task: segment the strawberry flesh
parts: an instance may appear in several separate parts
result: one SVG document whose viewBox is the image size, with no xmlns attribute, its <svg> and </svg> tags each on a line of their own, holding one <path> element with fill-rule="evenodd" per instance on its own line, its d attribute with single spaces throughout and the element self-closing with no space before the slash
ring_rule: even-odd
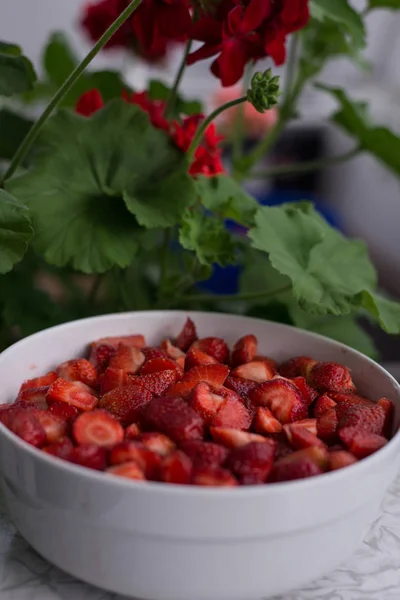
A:
<svg viewBox="0 0 400 600">
<path fill-rule="evenodd" d="M 192 439 L 201 439 L 203 435 L 203 420 L 198 413 L 191 408 L 182 398 L 161 397 L 154 399 L 146 405 L 143 411 L 143 420 L 147 428 L 161 432 L 168 436 L 177 443 Z"/>
<path fill-rule="evenodd" d="M 103 410 L 96 410 L 79 415 L 73 424 L 73 435 L 77 444 L 82 445 L 92 445 L 110 448 L 124 439 L 124 431 L 122 426 L 118 420 L 111 414 L 107 411 Z"/>
<path fill-rule="evenodd" d="M 241 365 L 235 368 L 232 372 L 232 376 L 256 382 L 257 383 L 261 383 L 272 379 L 276 375 L 275 369 L 271 368 L 270 364 L 265 361 L 253 361 Z"/>
<path fill-rule="evenodd" d="M 268 439 L 260 435 L 230 428 L 216 427 L 211 427 L 210 432 L 214 441 L 227 447 L 228 448 L 237 448 L 253 442 L 258 442 L 262 443 L 269 442 Z"/>
<path fill-rule="evenodd" d="M 351 465 L 357 462 L 357 459 L 351 453 L 344 450 L 337 450 L 329 453 L 329 470 L 334 471 L 332 470 L 337 470 Z"/>
<path fill-rule="evenodd" d="M 161 456 L 165 456 L 169 454 L 175 450 L 176 445 L 170 438 L 165 435 L 161 433 L 145 432 L 140 435 L 140 442 L 147 448 L 155 452 Z"/>
<path fill-rule="evenodd" d="M 160 466 L 160 479 L 166 483 L 175 484 L 189 484 L 192 476 L 192 463 L 189 457 L 181 451 L 177 450 L 164 458 Z"/>
<path fill-rule="evenodd" d="M 226 398 L 223 402 L 216 415 L 212 419 L 211 424 L 213 427 L 232 428 L 240 430 L 249 430 L 252 420 L 252 415 L 248 409 L 245 406 L 242 401 L 230 398 Z"/>
<path fill-rule="evenodd" d="M 157 476 L 162 459 L 160 455 L 146 447 L 138 441 L 134 442 L 125 441 L 114 446 L 111 451 L 109 457 L 109 461 L 111 465 L 115 465 L 125 463 L 131 461 L 135 461 L 145 473 L 147 479 L 152 479 Z"/>
<path fill-rule="evenodd" d="M 257 406 L 265 406 L 270 409 L 274 416 L 283 424 L 306 418 L 308 415 L 308 407 L 302 395 L 296 386 L 290 382 L 282 379 L 275 379 L 260 384 L 250 392 L 249 397 L 253 404 Z"/>
<path fill-rule="evenodd" d="M 137 480 L 145 480 L 146 478 L 144 472 L 136 461 L 132 461 L 111 467 L 107 469 L 107 473 L 116 476 Z"/>
<path fill-rule="evenodd" d="M 97 372 L 92 363 L 85 359 L 77 359 L 64 362 L 57 367 L 57 376 L 68 381 L 79 381 L 90 387 L 95 387 L 97 380 Z"/>
<path fill-rule="evenodd" d="M 344 390 L 353 391 L 354 387 L 349 369 L 339 364 L 326 362 L 317 362 L 312 368 L 309 374 L 307 381 L 321 393 L 333 391 L 339 392 Z"/>
<path fill-rule="evenodd" d="M 128 425 L 140 419 L 144 406 L 151 401 L 153 396 L 149 390 L 140 385 L 131 383 L 127 385 L 119 387 L 105 394 L 101 399 L 99 403 L 99 408 L 105 409 L 121 421 L 122 425 Z"/>
<path fill-rule="evenodd" d="M 204 466 L 193 471 L 192 484 L 200 486 L 213 487 L 233 487 L 238 485 L 237 481 L 230 471 L 219 467 Z"/>
<path fill-rule="evenodd" d="M 174 369 L 172 370 L 166 370 L 155 373 L 150 373 L 145 375 L 131 376 L 129 378 L 131 382 L 143 387 L 149 391 L 155 396 L 163 396 L 180 377 L 180 372 Z"/>
<path fill-rule="evenodd" d="M 223 385 L 227 377 L 229 370 L 227 366 L 220 364 L 213 365 L 207 365 L 195 367 L 186 373 L 180 381 L 171 387 L 168 391 L 168 396 L 179 396 L 184 398 L 189 396 L 194 387 L 200 382 L 204 382 L 211 386 L 214 390 L 218 391 Z"/>
<path fill-rule="evenodd" d="M 229 355 L 229 351 L 228 347 L 226 343 L 223 339 L 215 337 L 208 337 L 200 339 L 193 343 L 192 348 L 197 349 L 206 354 L 214 358 L 217 362 L 222 363 L 227 362 Z"/>
<path fill-rule="evenodd" d="M 258 343 L 256 336 L 250 334 L 238 339 L 234 346 L 231 357 L 231 366 L 234 367 L 253 361 L 257 353 Z"/>
<path fill-rule="evenodd" d="M 25 402 L 42 409 L 46 409 L 47 407 L 46 396 L 50 386 L 43 386 L 35 388 L 29 388 L 22 391 L 19 394 L 16 401 L 19 402 Z"/>
<path fill-rule="evenodd" d="M 47 393 L 46 398 L 47 402 L 51 403 L 52 401 L 65 402 L 77 408 L 78 410 L 87 411 L 93 410 L 99 400 L 93 394 L 93 390 L 86 385 L 80 382 L 71 382 L 61 378 L 58 378 L 50 387 Z"/>
<path fill-rule="evenodd" d="M 188 317 L 182 329 L 175 341 L 175 346 L 181 350 L 181 351 L 186 352 L 189 348 L 197 339 L 197 334 L 195 325 L 191 319 Z"/>
<path fill-rule="evenodd" d="M 58 377 L 56 372 L 52 371 L 41 377 L 36 378 L 25 381 L 20 387 L 19 394 L 24 391 L 34 388 L 39 388 L 51 385 Z"/>
<path fill-rule="evenodd" d="M 258 407 L 255 414 L 253 422 L 253 427 L 256 432 L 262 434 L 271 434 L 278 433 L 282 431 L 282 427 L 281 423 L 277 420 L 269 409 L 265 407 Z"/>
<path fill-rule="evenodd" d="M 184 360 L 184 369 L 186 372 L 197 366 L 214 364 L 218 364 L 218 361 L 216 359 L 195 347 L 193 345 L 187 353 Z"/>
<path fill-rule="evenodd" d="M 145 361 L 145 356 L 139 349 L 133 346 L 123 344 L 119 344 L 116 352 L 111 358 L 109 362 L 109 367 L 115 369 L 119 369 L 129 374 L 136 374 L 140 369 Z"/>
</svg>

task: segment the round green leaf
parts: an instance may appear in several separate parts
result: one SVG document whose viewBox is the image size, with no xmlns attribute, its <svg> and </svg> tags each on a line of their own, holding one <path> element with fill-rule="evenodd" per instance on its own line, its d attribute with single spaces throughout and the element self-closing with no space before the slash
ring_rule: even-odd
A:
<svg viewBox="0 0 400 600">
<path fill-rule="evenodd" d="M 22 55 L 21 49 L 16 45 L 0 42 L 0 95 L 6 96 L 10 96 L 31 90 L 36 77 L 34 70 L 31 63 L 26 57 Z"/>
</svg>

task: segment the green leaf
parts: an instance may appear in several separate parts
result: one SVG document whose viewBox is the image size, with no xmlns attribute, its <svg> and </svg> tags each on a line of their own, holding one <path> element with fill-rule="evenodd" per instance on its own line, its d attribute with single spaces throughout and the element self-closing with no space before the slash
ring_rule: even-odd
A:
<svg viewBox="0 0 400 600">
<path fill-rule="evenodd" d="M 176 224 L 186 207 L 194 201 L 194 184 L 186 171 L 187 167 L 184 155 L 171 145 L 167 134 L 152 127 L 146 114 L 136 106 L 116 99 L 89 119 L 64 110 L 48 121 L 32 168 L 29 172 L 7 183 L 8 188 L 30 208 L 35 231 L 34 245 L 49 263 L 59 266 L 70 266 L 85 273 L 103 272 L 114 266 L 127 267 L 131 262 L 140 243 L 143 230 L 140 226 L 155 227 Z"/>
<path fill-rule="evenodd" d="M 0 160 L 10 160 L 13 156 L 28 132 L 32 125 L 32 121 L 6 108 L 0 109 Z"/>
<path fill-rule="evenodd" d="M 252 293 L 265 292 L 267 293 L 284 288 L 290 285 L 290 280 L 287 276 L 283 275 L 272 266 L 266 254 L 262 252 L 251 249 L 245 255 L 245 264 L 239 278 L 239 285 L 240 293 Z M 256 300 L 251 304 L 259 304 L 261 300 Z M 278 299 L 282 300 L 282 294 L 280 294 Z"/>
<path fill-rule="evenodd" d="M 33 232 L 26 207 L 22 205 L 12 196 L 3 190 L 0 190 L 0 274 L 6 273 L 12 269 L 14 265 L 22 259 L 28 247 L 28 242 L 32 236 Z"/>
<path fill-rule="evenodd" d="M 32 64 L 22 53 L 21 49 L 16 45 L 0 42 L 0 95 L 6 96 L 10 96 L 24 92 L 32 88 L 36 77 Z"/>
<path fill-rule="evenodd" d="M 291 279 L 293 286 L 293 293 L 301 308 L 315 314 L 347 314 L 357 305 L 356 296 L 365 289 L 370 289 L 376 285 L 376 277 L 374 269 L 368 258 L 364 242 L 346 240 L 339 232 L 333 229 L 315 212 L 309 203 L 283 205 L 278 207 L 262 207 L 258 209 L 255 220 L 256 225 L 249 233 L 253 247 L 268 253 L 273 267 Z"/>
<path fill-rule="evenodd" d="M 200 264 L 207 266 L 216 263 L 224 266 L 235 263 L 235 247 L 234 240 L 221 221 L 214 217 L 206 216 L 201 210 L 188 210 L 183 217 L 182 224 L 179 233 L 179 239 L 180 243 L 186 250 L 190 250 L 195 252 Z"/>
<path fill-rule="evenodd" d="M 400 9 L 400 0 L 369 0 L 369 10 L 382 8 L 393 9 L 393 10 Z"/>
<path fill-rule="evenodd" d="M 365 28 L 360 14 L 351 7 L 347 0 L 311 0 L 311 14 L 316 18 L 321 20 L 327 17 L 344 26 L 352 38 L 354 46 L 361 47 L 365 46 Z"/>
<path fill-rule="evenodd" d="M 203 109 L 201 102 L 194 100 L 189 100 L 185 99 L 180 95 L 178 95 L 174 109 L 174 115 L 178 116 L 182 114 L 190 116 L 191 115 L 202 113 Z M 149 83 L 148 92 L 151 99 L 156 100 L 161 100 L 165 101 L 168 100 L 171 89 L 162 82 L 158 80 L 151 80 Z"/>
<path fill-rule="evenodd" d="M 389 300 L 377 294 L 368 291 L 364 291 L 361 296 L 361 302 L 363 307 L 378 321 L 380 325 L 387 333 L 394 334 L 400 334 L 400 303 Z"/>
<path fill-rule="evenodd" d="M 43 57 L 43 65 L 49 80 L 54 83 L 57 87 L 61 86 L 77 65 L 78 64 L 78 60 L 69 44 L 65 35 L 61 32 L 56 32 L 51 34 L 50 39 L 45 49 Z"/>
<path fill-rule="evenodd" d="M 224 175 L 218 175 L 213 177 L 209 177 L 200 175 L 196 179 L 196 191 L 204 207 L 226 219 L 231 219 L 245 226 L 251 226 L 254 222 L 254 216 L 258 207 L 257 201 L 246 193 L 242 187 L 231 177 Z"/>
<path fill-rule="evenodd" d="M 340 104 L 340 109 L 332 117 L 333 121 L 350 135 L 358 140 L 360 144 L 360 148 L 373 154 L 379 160 L 395 173 L 400 174 L 400 137 L 385 127 L 378 127 L 371 125 L 366 114 L 366 105 L 350 100 L 344 91 L 339 88 L 335 88 L 324 85 L 318 84 L 318 88 L 331 94 Z"/>
</svg>

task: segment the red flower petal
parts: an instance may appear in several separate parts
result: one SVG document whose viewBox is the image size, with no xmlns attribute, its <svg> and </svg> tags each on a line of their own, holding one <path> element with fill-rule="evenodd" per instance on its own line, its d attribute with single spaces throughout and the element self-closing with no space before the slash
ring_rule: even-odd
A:
<svg viewBox="0 0 400 600">
<path fill-rule="evenodd" d="M 93 114 L 102 108 L 104 104 L 101 94 L 97 89 L 92 89 L 82 95 L 79 99 L 76 105 L 75 109 L 77 113 L 87 117 L 91 116 Z"/>
</svg>

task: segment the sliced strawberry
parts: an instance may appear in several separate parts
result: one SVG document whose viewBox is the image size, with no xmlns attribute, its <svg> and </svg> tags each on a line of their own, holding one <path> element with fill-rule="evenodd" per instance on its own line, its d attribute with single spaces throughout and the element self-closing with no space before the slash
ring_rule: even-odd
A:
<svg viewBox="0 0 400 600">
<path fill-rule="evenodd" d="M 191 408 L 182 398 L 177 398 L 164 397 L 160 398 L 156 398 L 146 405 L 143 412 L 143 420 L 147 427 L 163 433 L 170 437 L 174 442 L 181 442 L 192 439 L 201 439 L 203 434 L 203 420 L 198 413 Z"/>
<path fill-rule="evenodd" d="M 199 440 L 191 440 L 193 441 L 188 441 L 181 444 L 181 449 L 192 461 L 194 469 L 200 469 L 204 467 L 220 467 L 225 461 L 229 452 L 224 446 L 211 442 L 206 442 Z"/>
<path fill-rule="evenodd" d="M 249 430 L 252 420 L 252 415 L 248 409 L 246 408 L 241 400 L 227 398 L 219 409 L 216 416 L 212 419 L 211 424 L 214 427 L 231 428 L 241 430 Z"/>
<path fill-rule="evenodd" d="M 185 358 L 184 365 L 184 370 L 187 371 L 197 366 L 215 364 L 219 363 L 216 359 L 195 347 L 193 345 L 187 353 Z"/>
<path fill-rule="evenodd" d="M 180 372 L 174 369 L 175 370 L 167 370 L 156 373 L 152 373 L 145 375 L 129 376 L 130 381 L 135 384 L 142 386 L 149 391 L 155 396 L 161 396 L 167 392 L 181 376 Z"/>
<path fill-rule="evenodd" d="M 67 381 L 59 377 L 50 387 L 45 398 L 49 404 L 53 401 L 64 402 L 73 406 L 82 411 L 89 411 L 94 409 L 98 401 L 96 397 L 93 394 L 93 390 L 81 382 L 73 382 Z"/>
<path fill-rule="evenodd" d="M 183 328 L 175 340 L 175 345 L 182 351 L 186 352 L 189 348 L 197 339 L 197 334 L 195 325 L 191 319 L 188 317 L 183 327 Z"/>
<path fill-rule="evenodd" d="M 228 448 L 237 448 L 253 442 L 266 442 L 267 438 L 256 434 L 230 428 L 215 427 L 211 427 L 210 432 L 214 442 L 220 443 Z"/>
<path fill-rule="evenodd" d="M 165 435 L 161 433 L 146 432 L 140 435 L 140 442 L 146 447 L 157 453 L 161 456 L 165 456 L 169 454 L 175 450 L 176 446 L 174 442 L 170 438 Z"/>
<path fill-rule="evenodd" d="M 329 444 L 334 443 L 337 439 L 338 417 L 335 407 L 324 412 L 317 420 L 317 432 L 318 436 L 325 442 Z"/>
<path fill-rule="evenodd" d="M 339 405 L 344 404 L 352 404 L 365 405 L 369 406 L 374 404 L 373 402 L 351 391 L 344 391 L 340 392 L 330 391 L 328 396 L 333 400 Z"/>
<path fill-rule="evenodd" d="M 354 391 L 355 387 L 353 383 L 349 369 L 339 364 L 331 362 L 319 362 L 314 365 L 309 373 L 307 380 L 310 385 L 315 388 L 321 393 L 333 391 L 339 392 L 345 390 Z"/>
<path fill-rule="evenodd" d="M 174 360 L 177 360 L 182 357 L 185 357 L 185 353 L 176 346 L 172 344 L 173 343 L 169 340 L 167 339 L 162 342 L 161 347 L 162 349 L 168 357 Z"/>
<path fill-rule="evenodd" d="M 126 385 L 129 383 L 128 373 L 125 370 L 108 367 L 103 373 L 99 375 L 98 379 L 101 395 L 103 395 L 110 391 L 115 389 L 118 387 Z"/>
<path fill-rule="evenodd" d="M 183 371 L 176 361 L 168 358 L 155 358 L 146 361 L 142 367 L 140 371 L 140 375 L 145 375 L 155 373 L 157 373 L 168 370 L 173 370 L 177 371 L 181 375 L 183 375 Z"/>
<path fill-rule="evenodd" d="M 386 445 L 388 440 L 382 436 L 362 430 L 358 430 L 353 427 L 347 427 L 339 430 L 339 436 L 341 440 L 352 454 L 357 458 L 360 459 L 367 457 Z"/>
<path fill-rule="evenodd" d="M 129 345 L 140 349 L 146 346 L 144 336 L 140 334 L 135 335 L 117 336 L 105 337 L 95 341 L 91 345 L 101 345 L 106 344 L 117 348 L 119 344 Z"/>
<path fill-rule="evenodd" d="M 160 467 L 160 479 L 166 483 L 177 484 L 190 484 L 192 473 L 192 463 L 189 457 L 181 451 L 178 450 L 168 455 L 164 458 Z"/>
<path fill-rule="evenodd" d="M 119 419 L 123 425 L 128 425 L 138 420 L 142 413 L 143 408 L 153 397 L 150 391 L 141 385 L 130 383 L 131 384 L 119 387 L 105 394 L 101 399 L 99 403 L 99 408 L 105 409 Z"/>
<path fill-rule="evenodd" d="M 168 395 L 173 396 L 188 397 L 197 383 L 204 382 L 210 385 L 213 389 L 217 391 L 222 387 L 229 372 L 229 370 L 227 366 L 219 364 L 196 367 L 187 372 L 182 379 L 168 390 Z"/>
<path fill-rule="evenodd" d="M 306 448 L 315 446 L 325 448 L 325 444 L 315 435 L 306 428 L 298 425 L 294 423 L 290 425 L 284 425 L 283 429 L 287 437 L 289 442 L 295 450 L 300 450 Z"/>
<path fill-rule="evenodd" d="M 80 381 L 86 385 L 92 387 L 96 387 L 97 377 L 97 371 L 92 363 L 85 359 L 77 359 L 64 362 L 57 367 L 57 376 L 68 381 Z"/>
<path fill-rule="evenodd" d="M 31 409 L 26 409 L 16 405 L 16 406 L 9 409 L 2 414 L 2 422 L 15 434 L 26 442 L 36 447 L 41 447 L 46 443 L 47 439 L 46 433 L 40 421 L 36 416 L 34 411 Z M 7 420 L 3 420 L 5 416 Z"/>
<path fill-rule="evenodd" d="M 308 407 L 302 395 L 296 386 L 288 381 L 281 379 L 275 379 L 260 384 L 249 392 L 249 397 L 253 404 L 257 406 L 264 406 L 268 407 L 277 419 L 283 424 L 306 418 L 308 415 Z"/>
<path fill-rule="evenodd" d="M 41 387 L 33 388 L 29 388 L 24 390 L 20 392 L 16 400 L 18 402 L 25 402 L 39 408 L 46 409 L 47 407 L 46 396 L 50 386 L 43 386 Z"/>
<path fill-rule="evenodd" d="M 311 433 L 315 436 L 317 436 L 317 419 L 313 418 L 307 418 L 293 423 L 290 425 L 296 426 L 294 427 L 305 429 Z"/>
<path fill-rule="evenodd" d="M 104 343 L 98 343 L 94 342 L 91 346 L 89 361 L 93 364 L 96 369 L 98 373 L 104 372 L 107 367 L 112 356 L 114 356 L 116 352 L 116 347 L 112 345 Z"/>
<path fill-rule="evenodd" d="M 178 365 L 182 370 L 183 371 L 185 367 L 185 356 L 181 356 L 176 359 L 176 362 Z"/>
<path fill-rule="evenodd" d="M 145 480 L 146 478 L 144 473 L 136 461 L 131 461 L 119 465 L 108 468 L 106 472 L 112 475 L 137 480 Z"/>
<path fill-rule="evenodd" d="M 329 464 L 329 454 L 326 449 L 320 448 L 314 446 L 303 450 L 299 450 L 287 456 L 276 461 L 272 470 L 269 480 L 271 482 L 280 482 L 304 478 L 320 474 L 326 470 Z"/>
<path fill-rule="evenodd" d="M 61 459 L 69 461 L 72 459 L 74 448 L 72 441 L 67 437 L 63 437 L 65 438 L 60 439 L 49 445 L 43 447 L 42 450 L 47 453 L 57 457 Z"/>
<path fill-rule="evenodd" d="M 325 394 L 319 397 L 314 405 L 313 410 L 314 417 L 319 418 L 326 412 L 334 407 L 338 404 L 329 396 Z"/>
<path fill-rule="evenodd" d="M 284 377 L 291 379 L 296 377 L 301 376 L 307 379 L 311 369 L 317 362 L 310 357 L 304 356 L 300 356 L 291 359 L 285 362 L 279 366 L 279 373 Z"/>
<path fill-rule="evenodd" d="M 123 344 L 119 344 L 116 352 L 111 358 L 109 362 L 109 367 L 115 369 L 120 369 L 129 374 L 136 374 L 140 369 L 145 361 L 145 355 L 141 351 L 141 350 L 133 346 Z"/>
<path fill-rule="evenodd" d="M 245 485 L 257 484 L 261 484 L 265 482 L 273 466 L 276 442 L 266 439 L 263 443 L 254 442 L 241 447 L 237 448 L 231 452 L 227 460 L 226 465 L 238 478 L 240 482 Z"/>
<path fill-rule="evenodd" d="M 281 458 L 283 458 L 292 454 L 293 453 L 293 449 L 286 440 L 282 439 L 278 439 L 277 441 L 276 439 L 275 460 L 277 461 Z"/>
<path fill-rule="evenodd" d="M 155 347 L 145 347 L 140 350 L 143 352 L 146 361 L 157 358 L 167 358 L 167 353 L 163 350 L 159 348 Z"/>
<path fill-rule="evenodd" d="M 299 377 L 292 378 L 291 382 L 292 381 L 300 391 L 302 393 L 303 397 L 309 406 L 318 397 L 318 393 L 312 387 L 308 385 L 304 377 L 299 376 Z"/>
<path fill-rule="evenodd" d="M 68 428 L 67 421 L 53 414 L 49 410 L 35 409 L 34 414 L 41 424 L 44 430 L 46 435 L 47 441 L 50 444 L 57 441 L 62 438 L 67 434 Z"/>
<path fill-rule="evenodd" d="M 70 423 L 78 416 L 79 412 L 77 408 L 65 402 L 51 401 L 49 408 L 49 412 L 55 416 L 69 423 Z"/>
<path fill-rule="evenodd" d="M 208 355 L 213 357 L 217 361 L 220 363 L 224 363 L 227 362 L 229 355 L 229 351 L 228 347 L 226 343 L 222 338 L 212 337 L 208 337 L 197 340 L 192 346 L 192 348 L 195 348 Z"/>
<path fill-rule="evenodd" d="M 357 459 L 350 453 L 344 450 L 334 451 L 329 453 L 329 470 L 334 471 L 332 470 L 337 470 L 351 465 L 357 462 Z"/>
<path fill-rule="evenodd" d="M 237 486 L 238 483 L 234 476 L 228 470 L 218 467 L 206 467 L 195 468 L 192 478 L 192 484 L 200 486 L 217 487 L 230 487 Z"/>
<path fill-rule="evenodd" d="M 189 403 L 194 410 L 199 413 L 204 420 L 205 423 L 210 423 L 211 421 L 216 415 L 218 411 L 226 400 L 222 396 L 213 393 L 209 385 L 204 382 L 199 382 L 194 388 L 191 393 Z"/>
<path fill-rule="evenodd" d="M 390 439 L 392 435 L 393 431 L 395 410 L 394 403 L 387 398 L 380 398 L 377 404 L 382 408 L 385 414 L 385 419 L 383 429 L 383 433 L 386 438 Z"/>
<path fill-rule="evenodd" d="M 104 410 L 97 410 L 85 413 L 77 417 L 73 424 L 73 436 L 78 445 L 91 445 L 109 448 L 122 441 L 124 437 L 124 431 L 119 421 L 111 414 Z"/>
<path fill-rule="evenodd" d="M 338 429 L 350 427 L 370 433 L 382 435 L 386 416 L 382 407 L 376 404 L 370 406 L 360 405 L 339 405 L 337 409 L 339 418 Z"/>
<path fill-rule="evenodd" d="M 257 383 L 251 380 L 248 380 L 237 377 L 230 376 L 229 375 L 224 383 L 225 387 L 234 391 L 242 398 L 245 400 L 247 400 L 249 393 L 252 389 L 256 387 Z"/>
<path fill-rule="evenodd" d="M 51 371 L 44 376 L 28 380 L 23 383 L 19 391 L 19 394 L 24 391 L 29 389 L 42 387 L 49 386 L 57 379 L 57 375 L 55 371 Z"/>
<path fill-rule="evenodd" d="M 257 353 L 258 343 L 256 336 L 251 334 L 243 337 L 238 340 L 234 345 L 231 357 L 231 363 L 232 367 L 236 367 L 242 364 L 250 362 L 254 359 Z"/>
<path fill-rule="evenodd" d="M 152 479 L 157 475 L 162 459 L 160 455 L 146 447 L 139 442 L 126 441 L 118 444 L 112 448 L 109 457 L 110 464 L 115 465 L 125 463 L 131 461 L 135 461 L 145 473 L 147 479 Z"/>
<path fill-rule="evenodd" d="M 125 430 L 124 436 L 125 440 L 130 440 L 138 438 L 141 432 L 140 427 L 135 423 L 130 424 Z"/>
<path fill-rule="evenodd" d="M 258 407 L 256 411 L 255 416 L 253 422 L 253 427 L 257 433 L 263 434 L 278 433 L 282 431 L 282 426 L 280 422 L 276 419 L 268 408 L 264 407 Z"/>
<path fill-rule="evenodd" d="M 267 362 L 263 361 L 253 361 L 241 365 L 235 368 L 232 372 L 232 376 L 256 382 L 257 383 L 261 383 L 272 379 L 276 373 Z"/>
</svg>

